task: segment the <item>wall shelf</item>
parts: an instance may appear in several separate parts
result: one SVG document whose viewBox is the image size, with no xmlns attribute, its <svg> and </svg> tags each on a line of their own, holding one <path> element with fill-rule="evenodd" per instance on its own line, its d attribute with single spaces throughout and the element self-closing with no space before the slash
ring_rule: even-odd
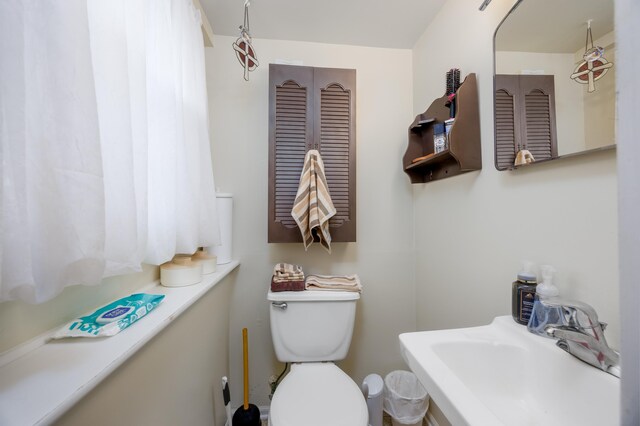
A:
<svg viewBox="0 0 640 426">
<path fill-rule="evenodd" d="M 436 120 L 435 118 L 431 118 L 423 119 L 419 115 L 420 119 L 418 121 L 418 117 L 416 117 L 417 122 L 414 122 L 410 128 L 411 130 L 415 130 L 420 129 L 423 127 L 429 126 L 433 124 Z"/>
<path fill-rule="evenodd" d="M 429 108 L 423 113 L 418 115 L 409 127 L 408 136 L 408 146 L 403 159 L 403 169 L 410 178 L 411 183 L 425 183 L 480 169 L 482 165 L 481 159 L 480 128 L 476 75 L 472 73 L 467 76 L 457 92 L 457 113 L 449 134 L 449 148 L 443 152 L 434 154 L 433 127 L 434 123 L 442 123 L 449 118 L 449 109 L 446 105 L 447 99 L 446 95 L 434 100 Z"/>
</svg>

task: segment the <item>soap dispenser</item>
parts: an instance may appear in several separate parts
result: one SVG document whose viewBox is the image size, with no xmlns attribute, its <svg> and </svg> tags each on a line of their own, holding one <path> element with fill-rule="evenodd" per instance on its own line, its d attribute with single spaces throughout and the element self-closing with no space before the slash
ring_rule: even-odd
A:
<svg viewBox="0 0 640 426">
<path fill-rule="evenodd" d="M 527 325 L 532 311 L 535 299 L 537 279 L 535 273 L 532 272 L 532 262 L 524 261 L 522 269 L 517 276 L 517 280 L 512 285 L 512 317 L 518 324 Z"/>
<path fill-rule="evenodd" d="M 534 306 L 527 327 L 530 332 L 548 337 L 545 329 L 548 324 L 553 324 L 558 325 L 563 323 L 562 312 L 559 306 L 549 306 L 543 302 L 548 299 L 557 297 L 559 294 L 559 290 L 553 283 L 553 277 L 556 270 L 550 265 L 542 265 L 541 270 L 543 281 L 537 285 Z"/>
</svg>

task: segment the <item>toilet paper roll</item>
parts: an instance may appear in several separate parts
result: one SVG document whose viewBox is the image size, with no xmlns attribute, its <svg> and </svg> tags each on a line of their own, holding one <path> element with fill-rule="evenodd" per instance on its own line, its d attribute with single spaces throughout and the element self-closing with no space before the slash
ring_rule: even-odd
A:
<svg viewBox="0 0 640 426">
<path fill-rule="evenodd" d="M 202 265 L 191 260 L 191 255 L 176 255 L 172 261 L 161 265 L 160 272 L 160 284 L 167 287 L 179 287 L 193 285 L 202 281 Z"/>
<path fill-rule="evenodd" d="M 179 265 L 188 266 L 194 266 L 192 260 L 192 254 L 176 254 L 172 260 L 172 263 Z"/>
<path fill-rule="evenodd" d="M 217 263 L 217 257 L 208 253 L 207 250 L 199 250 L 191 257 L 192 261 L 193 261 L 202 265 L 202 273 L 206 275 L 215 272 Z"/>
<path fill-rule="evenodd" d="M 217 256 L 217 264 L 225 264 L 231 262 L 232 258 L 232 238 L 233 198 L 232 194 L 226 193 L 216 193 L 220 230 L 220 236 L 221 240 L 220 245 L 207 247 L 209 252 Z"/>
</svg>

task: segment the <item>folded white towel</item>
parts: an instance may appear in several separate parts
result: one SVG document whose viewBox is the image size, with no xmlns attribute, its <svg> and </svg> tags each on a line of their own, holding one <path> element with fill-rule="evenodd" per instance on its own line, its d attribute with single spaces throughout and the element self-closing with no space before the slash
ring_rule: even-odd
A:
<svg viewBox="0 0 640 426">
<path fill-rule="evenodd" d="M 317 150 L 309 150 L 306 155 L 303 169 L 300 178 L 299 186 L 291 214 L 301 232 L 305 250 L 312 244 L 316 235 L 323 247 L 330 253 L 331 236 L 329 230 L 329 219 L 335 215 L 337 211 L 331 199 L 324 171 L 324 166 L 320 154 Z"/>
<path fill-rule="evenodd" d="M 338 276 L 316 275 L 308 275 L 305 282 L 305 286 L 307 290 L 344 291 L 362 292 L 362 286 L 358 274 L 354 274 L 352 275 Z"/>
</svg>

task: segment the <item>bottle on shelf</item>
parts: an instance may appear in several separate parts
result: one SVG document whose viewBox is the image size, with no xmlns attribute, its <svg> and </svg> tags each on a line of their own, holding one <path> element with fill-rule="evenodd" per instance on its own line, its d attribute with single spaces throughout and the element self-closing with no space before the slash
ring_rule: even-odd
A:
<svg viewBox="0 0 640 426">
<path fill-rule="evenodd" d="M 517 276 L 517 280 L 512 283 L 512 318 L 518 323 L 524 325 L 528 324 L 534 305 L 536 293 L 537 277 L 532 271 L 533 262 L 524 261 L 522 269 Z"/>
</svg>

